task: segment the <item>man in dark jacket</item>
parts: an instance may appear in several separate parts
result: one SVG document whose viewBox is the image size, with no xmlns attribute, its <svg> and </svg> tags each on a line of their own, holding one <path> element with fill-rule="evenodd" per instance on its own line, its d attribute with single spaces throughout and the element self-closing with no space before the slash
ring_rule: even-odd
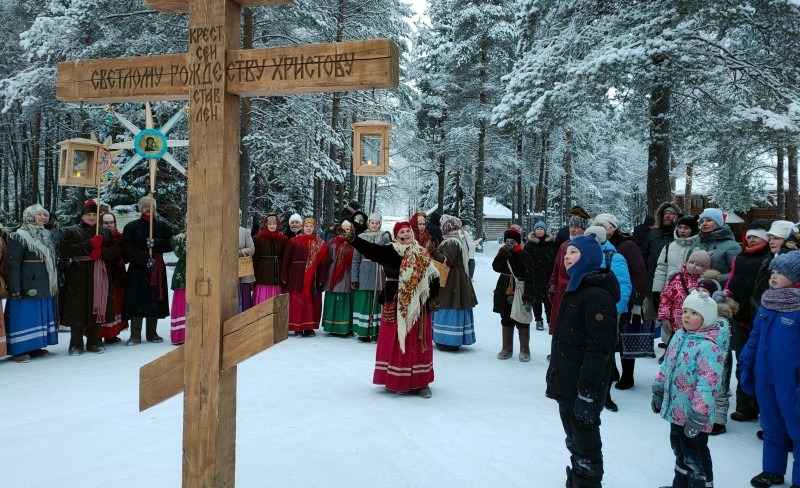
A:
<svg viewBox="0 0 800 488">
<path fill-rule="evenodd" d="M 551 360 L 546 377 L 547 386 L 546 395 L 558 402 L 560 415 L 566 436 L 566 445 L 571 454 L 571 466 L 567 467 L 567 487 L 601 488 L 603 473 L 602 445 L 599 426 L 610 379 L 617 334 L 617 320 L 616 303 L 620 298 L 619 284 L 611 270 L 600 271 L 603 253 L 594 236 L 577 236 L 570 241 L 565 256 L 565 266 L 570 277 L 553 337 L 551 349 Z"/>
<path fill-rule="evenodd" d="M 568 213 L 568 224 L 562 227 L 557 233 L 555 237 L 555 245 L 556 249 L 559 249 L 563 243 L 570 239 L 570 227 L 569 223 L 570 217 L 576 216 L 586 220 L 588 225 L 588 221 L 590 217 L 583 207 L 579 206 L 573 206 Z"/>
<path fill-rule="evenodd" d="M 131 321 L 131 335 L 126 345 L 131 346 L 141 344 L 142 319 L 146 319 L 146 338 L 148 342 L 159 343 L 164 341 L 157 333 L 158 319 L 169 316 L 168 285 L 163 254 L 172 250 L 170 241 L 173 234 L 172 226 L 156 216 L 156 201 L 148 196 L 144 196 L 138 203 L 141 214 L 140 218 L 127 224 L 123 231 L 123 249 L 125 260 L 129 262 L 125 302 L 125 317 Z M 152 238 L 150 234 L 150 224 L 151 218 L 153 227 Z"/>
<path fill-rule="evenodd" d="M 647 285 L 648 295 L 645 306 L 644 319 L 656 319 L 659 300 L 658 294 L 648 293 L 652 289 L 656 267 L 658 263 L 658 259 L 662 249 L 670 242 L 674 239 L 674 231 L 681 209 L 675 202 L 664 202 L 658 208 L 655 214 L 656 227 L 650 230 L 646 241 L 642 250 L 643 257 L 647 266 L 648 276 L 648 281 Z"/>
<path fill-rule="evenodd" d="M 431 236 L 431 241 L 437 246 L 441 243 L 443 239 L 443 235 L 440 227 L 441 215 L 437 212 L 432 212 L 427 218 L 427 224 L 426 229 Z"/>
</svg>

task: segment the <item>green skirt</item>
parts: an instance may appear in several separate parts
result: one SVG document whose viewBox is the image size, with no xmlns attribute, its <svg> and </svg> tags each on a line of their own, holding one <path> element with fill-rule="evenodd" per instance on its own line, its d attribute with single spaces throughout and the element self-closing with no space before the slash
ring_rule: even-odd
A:
<svg viewBox="0 0 800 488">
<path fill-rule="evenodd" d="M 362 290 L 357 290 L 353 292 L 353 332 L 359 337 L 374 337 L 378 335 L 382 307 L 377 300 L 378 291 Z"/>
<path fill-rule="evenodd" d="M 335 334 L 347 334 L 353 331 L 352 316 L 352 293 L 347 293 L 325 292 L 322 322 L 322 327 L 324 331 Z"/>
</svg>

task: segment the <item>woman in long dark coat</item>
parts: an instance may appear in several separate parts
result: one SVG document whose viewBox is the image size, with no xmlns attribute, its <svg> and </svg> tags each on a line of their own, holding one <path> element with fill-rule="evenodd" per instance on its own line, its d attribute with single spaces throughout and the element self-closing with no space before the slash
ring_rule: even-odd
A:
<svg viewBox="0 0 800 488">
<path fill-rule="evenodd" d="M 534 300 L 532 305 L 536 324 L 536 330 L 544 330 L 544 320 L 545 316 L 549 324 L 551 320 L 552 305 L 548 297 L 548 283 L 552 274 L 558 248 L 552 235 L 548 233 L 545 222 L 539 221 L 534 226 L 534 231 L 529 234 L 524 249 L 532 258 L 534 270 L 533 289 L 532 293 Z M 544 307 L 544 317 L 542 313 Z"/>
<path fill-rule="evenodd" d="M 328 268 L 328 245 L 320 238 L 316 236 L 316 221 L 312 218 L 304 219 L 301 234 L 289 240 L 281 271 L 281 280 L 289 294 L 289 330 L 303 336 L 314 336 L 319 324 L 322 312 L 322 292 Z"/>
<path fill-rule="evenodd" d="M 280 221 L 276 213 L 270 213 L 264 219 L 264 227 L 254 238 L 255 251 L 254 256 L 254 267 L 256 281 L 253 294 L 253 303 L 256 305 L 270 298 L 280 295 L 282 291 L 280 281 L 281 267 L 285 250 L 287 246 L 288 238 L 279 231 Z"/>
<path fill-rule="evenodd" d="M 66 271 L 60 310 L 62 320 L 71 327 L 71 337 L 68 355 L 74 356 L 81 355 L 84 350 L 83 336 L 85 329 L 87 337 L 86 351 L 97 353 L 105 352 L 100 335 L 100 324 L 114 322 L 113 286 L 109 269 L 114 266 L 121 253 L 121 248 L 109 230 L 101 227 L 96 235 L 97 213 L 97 205 L 92 199 L 84 203 L 80 223 L 64 229 L 61 245 L 61 256 L 71 260 Z"/>
<path fill-rule="evenodd" d="M 518 322 L 511 318 L 511 312 L 513 296 L 508 293 L 514 289 L 511 287 L 512 273 L 515 278 L 524 282 L 524 292 L 523 299 L 529 304 L 533 299 L 533 294 L 527 291 L 534 289 L 534 276 L 533 261 L 529 254 L 525 252 L 521 246 L 522 236 L 516 229 L 510 228 L 504 232 L 504 246 L 500 248 L 492 263 L 492 269 L 500 274 L 493 295 L 493 311 L 501 315 L 503 347 L 496 357 L 502 360 L 509 359 L 513 354 L 514 329 L 518 330 L 520 342 L 519 361 L 524 362 L 530 362 L 530 323 Z"/>
<path fill-rule="evenodd" d="M 48 354 L 41 348 L 59 343 L 55 320 L 55 298 L 58 293 L 57 256 L 49 231 L 43 227 L 49 219 L 49 213 L 40 205 L 36 204 L 23 210 L 23 225 L 8 237 L 7 270 L 7 282 L 9 297 L 6 302 L 5 313 L 7 352 L 18 362 L 29 362 L 32 357 Z"/>
</svg>

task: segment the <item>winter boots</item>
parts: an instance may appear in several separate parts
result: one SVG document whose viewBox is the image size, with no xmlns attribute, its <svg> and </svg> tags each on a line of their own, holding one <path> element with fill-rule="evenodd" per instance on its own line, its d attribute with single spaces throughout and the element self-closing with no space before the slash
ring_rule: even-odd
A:
<svg viewBox="0 0 800 488">
<path fill-rule="evenodd" d="M 70 341 L 68 351 L 69 356 L 78 356 L 83 354 L 84 350 L 83 338 L 82 331 L 82 327 L 78 326 L 72 326 L 70 332 Z"/>
<path fill-rule="evenodd" d="M 751 487 L 758 488 L 768 488 L 771 486 L 780 485 L 784 484 L 784 476 L 774 474 L 764 471 L 750 480 Z"/>
<path fill-rule="evenodd" d="M 163 338 L 157 335 L 157 329 L 158 317 L 146 317 L 146 338 L 148 342 L 155 343 L 163 343 Z"/>
<path fill-rule="evenodd" d="M 502 335 L 503 345 L 501 351 L 497 355 L 497 359 L 504 360 L 511 358 L 513 354 L 513 349 L 514 327 L 502 326 Z"/>
<path fill-rule="evenodd" d="M 126 343 L 127 346 L 134 346 L 141 343 L 142 317 L 135 317 L 131 319 L 130 328 L 130 337 Z"/>
<path fill-rule="evenodd" d="M 544 329 L 544 327 L 543 320 L 536 320 L 535 325 L 537 331 L 543 331 Z"/>
<path fill-rule="evenodd" d="M 86 350 L 93 353 L 100 354 L 104 353 L 105 351 L 102 340 L 100 337 L 100 328 L 98 324 L 94 326 L 89 328 L 89 334 L 87 338 L 87 343 Z"/>
<path fill-rule="evenodd" d="M 619 390 L 626 390 L 632 388 L 634 385 L 634 374 L 635 360 L 633 359 L 622 358 L 621 361 L 622 368 L 622 372 L 621 376 L 619 380 L 616 384 L 615 388 Z"/>
<path fill-rule="evenodd" d="M 524 328 L 519 328 L 518 330 L 520 345 L 519 362 L 529 362 L 531 358 L 530 350 L 529 346 L 530 338 L 530 330 L 529 326 Z"/>
</svg>

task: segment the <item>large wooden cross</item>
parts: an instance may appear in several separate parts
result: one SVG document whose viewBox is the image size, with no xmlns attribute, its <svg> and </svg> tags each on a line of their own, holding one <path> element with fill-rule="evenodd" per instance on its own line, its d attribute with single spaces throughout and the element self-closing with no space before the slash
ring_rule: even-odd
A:
<svg viewBox="0 0 800 488">
<path fill-rule="evenodd" d="M 396 87 L 398 83 L 398 49 L 389 39 L 240 51 L 240 17 L 242 7 L 284 4 L 292 0 L 145 0 L 147 6 L 163 13 L 189 13 L 189 53 L 158 56 L 64 62 L 58 66 L 57 97 L 60 101 L 101 103 L 190 99 L 188 200 L 187 209 L 187 343 L 140 369 L 140 411 L 184 391 L 183 456 L 183 487 L 234 487 L 237 363 L 287 338 L 288 300 L 285 294 L 236 317 L 238 276 L 239 128 L 240 97 L 340 91 Z"/>
</svg>

